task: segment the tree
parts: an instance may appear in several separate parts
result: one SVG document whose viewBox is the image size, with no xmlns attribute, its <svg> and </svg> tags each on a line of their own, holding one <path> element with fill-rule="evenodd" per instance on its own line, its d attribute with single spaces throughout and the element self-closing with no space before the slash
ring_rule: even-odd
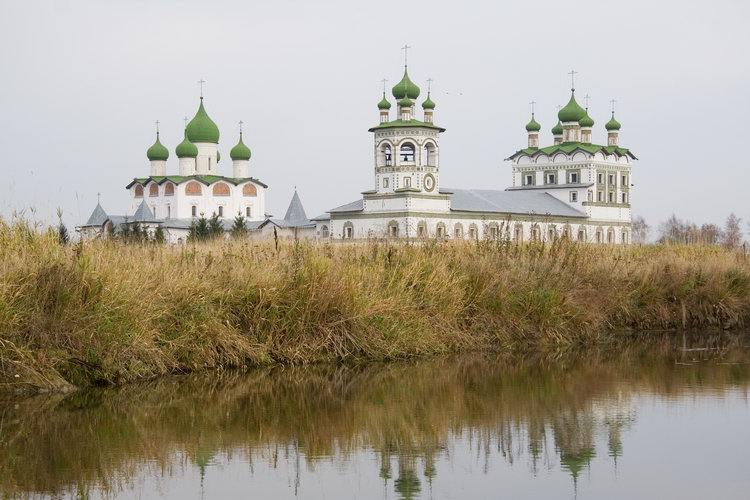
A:
<svg viewBox="0 0 750 500">
<path fill-rule="evenodd" d="M 743 239 L 741 227 L 741 218 L 737 217 L 733 212 L 726 219 L 723 235 L 723 244 L 728 248 L 735 249 L 741 246 Z"/>
<path fill-rule="evenodd" d="M 674 244 L 681 243 L 687 243 L 687 224 L 681 220 L 677 218 L 674 213 L 668 220 L 660 224 L 659 229 L 659 236 L 658 243 L 670 243 Z"/>
<path fill-rule="evenodd" d="M 233 225 L 231 229 L 231 233 L 233 240 L 234 238 L 239 239 L 245 237 L 247 233 L 247 228 L 245 224 L 245 217 L 238 211 L 238 215 L 234 218 Z"/>
<path fill-rule="evenodd" d="M 632 224 L 632 235 L 634 243 L 643 244 L 647 242 L 650 230 L 650 226 L 642 216 L 638 216 L 633 219 Z"/>
<path fill-rule="evenodd" d="M 699 242 L 702 244 L 712 245 L 716 245 L 720 243 L 723 237 L 723 233 L 721 229 L 718 225 L 706 223 L 706 224 L 701 225 L 699 232 Z"/>
<path fill-rule="evenodd" d="M 193 220 L 190 227 L 188 239 L 195 241 L 202 241 L 208 239 L 209 235 L 209 228 L 208 221 L 202 213 L 198 218 Z"/>
<path fill-rule="evenodd" d="M 161 244 L 165 243 L 165 235 L 161 225 L 158 225 L 155 230 L 153 234 L 153 239 L 154 243 Z"/>
<path fill-rule="evenodd" d="M 208 222 L 209 234 L 209 238 L 217 238 L 224 234 L 224 230 L 222 222 L 220 220 L 218 215 L 215 212 Z"/>
<path fill-rule="evenodd" d="M 57 234 L 58 240 L 61 245 L 65 245 L 69 243 L 70 238 L 69 233 L 65 225 L 62 220 L 62 216 L 63 212 L 59 207 L 57 210 L 58 221 Z"/>
</svg>

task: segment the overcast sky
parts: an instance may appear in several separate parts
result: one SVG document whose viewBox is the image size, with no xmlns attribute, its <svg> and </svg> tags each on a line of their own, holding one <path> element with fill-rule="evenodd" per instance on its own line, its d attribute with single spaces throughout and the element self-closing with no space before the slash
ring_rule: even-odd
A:
<svg viewBox="0 0 750 500">
<path fill-rule="evenodd" d="M 282 217 L 296 185 L 309 217 L 358 198 L 360 192 L 373 188 L 372 136 L 366 130 L 377 123 L 382 78 L 389 78 L 389 88 L 402 77 L 402 45 L 410 44 L 409 74 L 425 91 L 427 78 L 434 79 L 435 122 L 448 129 L 441 138 L 441 187 L 506 188 L 511 182 L 510 164 L 503 159 L 527 144 L 524 126 L 529 118 L 529 101 L 536 100 L 542 145 L 551 144 L 557 106 L 569 100 L 569 70 L 577 70 L 577 95 L 591 95 L 590 112 L 595 121 L 594 142 L 605 143 L 610 98 L 617 100 L 617 117 L 622 125 L 620 143 L 640 158 L 633 168 L 633 210 L 654 225 L 672 214 L 699 222 L 722 222 L 730 211 L 750 220 L 748 141 L 750 129 L 750 1 L 541 1 L 528 2 L 420 1 L 149 1 L 0 0 L 0 147 L 3 152 L 0 215 L 33 208 L 39 220 L 51 221 L 58 206 L 71 226 L 86 221 L 101 191 L 103 207 L 111 214 L 124 214 L 129 202 L 124 186 L 135 177 L 149 175 L 145 151 L 154 141 L 154 120 L 161 121 L 162 141 L 170 150 L 168 172 L 178 172 L 174 148 L 182 138 L 183 118 L 195 115 L 199 93 L 197 80 L 204 78 L 206 110 L 220 128 L 221 173 L 231 175 L 230 149 L 237 141 L 237 121 L 245 121 L 245 142 L 252 148 L 251 174 L 268 184 L 267 212 Z"/>
</svg>

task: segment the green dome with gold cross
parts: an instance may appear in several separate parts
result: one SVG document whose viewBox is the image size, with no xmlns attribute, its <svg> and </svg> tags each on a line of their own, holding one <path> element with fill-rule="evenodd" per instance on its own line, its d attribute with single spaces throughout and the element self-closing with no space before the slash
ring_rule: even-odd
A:
<svg viewBox="0 0 750 500">
<path fill-rule="evenodd" d="M 159 133 L 157 130 L 157 135 L 155 143 L 147 150 L 147 158 L 151 161 L 166 161 L 169 156 L 169 152 L 167 148 L 160 142 Z"/>
<path fill-rule="evenodd" d="M 397 99 L 409 98 L 410 99 L 416 99 L 420 94 L 420 88 L 410 80 L 407 69 L 405 67 L 404 75 L 401 81 L 392 88 L 392 95 Z"/>
<path fill-rule="evenodd" d="M 187 136 L 190 141 L 194 143 L 213 143 L 218 144 L 219 140 L 219 129 L 215 123 L 208 116 L 203 103 L 203 97 L 201 97 L 199 108 L 194 118 L 187 124 Z"/>
</svg>

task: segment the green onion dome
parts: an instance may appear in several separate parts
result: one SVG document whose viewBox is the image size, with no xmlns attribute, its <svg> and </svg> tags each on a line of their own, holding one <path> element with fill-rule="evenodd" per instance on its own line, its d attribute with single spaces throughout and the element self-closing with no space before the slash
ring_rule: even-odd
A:
<svg viewBox="0 0 750 500">
<path fill-rule="evenodd" d="M 175 152 L 178 158 L 196 158 L 198 155 L 198 149 L 196 145 L 189 141 L 187 137 L 187 130 L 184 134 L 184 139 L 176 148 Z"/>
<path fill-rule="evenodd" d="M 155 142 L 147 151 L 147 156 L 150 161 L 166 161 L 169 156 L 169 151 L 165 146 L 161 144 L 159 137 L 159 132 L 157 132 L 157 137 Z"/>
<path fill-rule="evenodd" d="M 391 106 L 390 102 L 386 99 L 385 92 L 383 92 L 383 97 L 381 101 L 377 104 L 378 109 L 383 110 L 388 110 L 392 107 Z"/>
<path fill-rule="evenodd" d="M 200 106 L 194 118 L 187 124 L 187 136 L 190 141 L 194 143 L 214 143 L 218 144 L 219 140 L 219 130 L 215 123 L 210 119 L 205 110 L 203 103 L 203 99 L 201 96 Z"/>
<path fill-rule="evenodd" d="M 435 104 L 431 99 L 430 97 L 430 93 L 428 91 L 428 95 L 427 98 L 422 104 L 422 108 L 426 110 L 434 110 L 436 105 Z"/>
<path fill-rule="evenodd" d="M 619 131 L 621 127 L 621 125 L 614 117 L 614 112 L 612 112 L 612 116 L 611 118 L 605 125 L 606 130 L 611 131 Z"/>
<path fill-rule="evenodd" d="M 558 121 L 558 122 L 551 130 L 552 134 L 555 135 L 563 135 L 563 127 L 560 121 Z"/>
<path fill-rule="evenodd" d="M 240 138 L 238 143 L 232 148 L 230 152 L 230 156 L 232 160 L 249 160 L 251 157 L 251 150 L 244 143 L 242 137 L 242 133 L 240 133 Z"/>
<path fill-rule="evenodd" d="M 414 84 L 409 78 L 406 68 L 405 69 L 404 75 L 401 81 L 394 86 L 392 90 L 392 95 L 397 99 L 402 99 L 406 97 L 411 99 L 415 99 L 419 96 L 420 92 L 419 87 Z"/>
<path fill-rule="evenodd" d="M 579 120 L 579 126 L 584 127 L 590 128 L 594 126 L 594 121 L 588 114 L 588 112 L 586 108 L 586 113 L 584 117 Z"/>
<path fill-rule="evenodd" d="M 527 132 L 539 132 L 541 129 L 541 125 L 536 121 L 533 112 L 532 115 L 530 122 L 526 124 L 525 128 Z"/>
<path fill-rule="evenodd" d="M 398 105 L 403 108 L 408 107 L 412 107 L 414 103 L 408 97 L 404 97 L 398 101 Z"/>
<path fill-rule="evenodd" d="M 580 107 L 576 101 L 574 95 L 574 91 L 572 91 L 570 100 L 566 106 L 561 109 L 558 113 L 558 117 L 561 122 L 579 122 L 586 114 L 586 110 Z"/>
</svg>

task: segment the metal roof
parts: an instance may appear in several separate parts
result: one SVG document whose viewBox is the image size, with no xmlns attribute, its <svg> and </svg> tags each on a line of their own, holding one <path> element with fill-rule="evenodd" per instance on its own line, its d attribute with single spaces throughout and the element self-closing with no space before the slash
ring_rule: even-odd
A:
<svg viewBox="0 0 750 500">
<path fill-rule="evenodd" d="M 155 222 L 156 220 L 151 210 L 144 199 L 134 214 L 132 219 L 128 222 Z"/>
<path fill-rule="evenodd" d="M 99 203 L 97 204 L 87 221 L 82 227 L 93 226 L 101 226 L 108 220 L 108 216 Z"/>
<path fill-rule="evenodd" d="M 291 227 L 299 227 L 311 224 L 311 221 L 308 219 L 298 194 L 296 190 L 295 190 L 294 194 L 284 217 L 283 221 L 286 226 Z"/>
<path fill-rule="evenodd" d="M 551 184 L 533 185 L 515 186 L 506 188 L 506 191 L 529 190 L 535 190 L 544 189 L 548 190 L 555 189 L 575 189 L 591 187 L 595 183 L 570 183 L 566 184 Z"/>
<path fill-rule="evenodd" d="M 363 201 L 364 200 L 360 199 L 349 203 L 332 209 L 328 211 L 328 213 L 347 212 L 352 212 L 359 211 L 363 210 Z"/>
<path fill-rule="evenodd" d="M 456 189 L 446 188 L 446 191 L 452 192 L 451 199 L 451 211 L 460 211 L 494 213 L 529 214 L 548 215 L 572 217 L 587 217 L 585 214 L 547 193 L 532 191 L 514 191 L 471 189 Z"/>
</svg>

